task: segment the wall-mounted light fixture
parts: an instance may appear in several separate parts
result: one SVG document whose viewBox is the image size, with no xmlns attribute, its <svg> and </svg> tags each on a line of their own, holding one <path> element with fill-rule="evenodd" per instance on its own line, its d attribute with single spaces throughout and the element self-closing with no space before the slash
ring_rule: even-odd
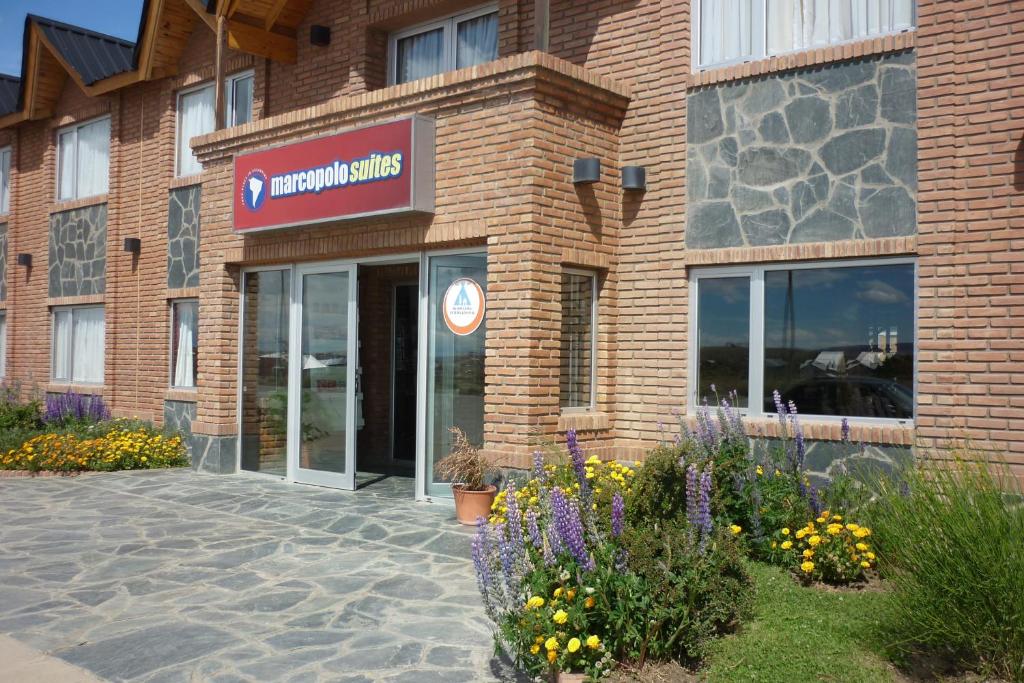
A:
<svg viewBox="0 0 1024 683">
<path fill-rule="evenodd" d="M 646 190 L 646 171 L 645 167 L 639 166 L 624 166 L 622 169 L 622 187 L 624 190 L 637 191 L 642 191 Z"/>
<path fill-rule="evenodd" d="M 129 253 L 136 255 L 141 252 L 141 238 L 128 237 L 123 239 L 123 251 Z"/>
<path fill-rule="evenodd" d="M 579 158 L 574 160 L 573 165 L 573 183 L 577 185 L 584 184 L 592 184 L 600 181 L 600 160 L 597 158 Z"/>
<path fill-rule="evenodd" d="M 312 25 L 310 28 L 310 43 L 315 46 L 324 47 L 330 45 L 331 35 L 331 30 L 329 26 L 321 25 Z"/>
<path fill-rule="evenodd" d="M 29 253 L 18 253 L 16 257 L 16 261 L 17 265 L 27 267 L 32 267 L 32 255 Z"/>
</svg>

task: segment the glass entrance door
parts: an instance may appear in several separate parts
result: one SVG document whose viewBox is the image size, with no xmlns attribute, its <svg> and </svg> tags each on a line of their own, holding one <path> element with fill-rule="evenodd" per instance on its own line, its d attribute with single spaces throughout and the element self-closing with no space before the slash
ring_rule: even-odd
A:
<svg viewBox="0 0 1024 683">
<path fill-rule="evenodd" d="M 355 265 L 333 266 L 318 265 L 297 268 L 293 309 L 292 348 L 298 352 L 293 354 L 290 370 L 290 414 L 289 447 L 294 481 L 348 489 L 355 489 L 355 369 L 357 365 L 357 338 L 356 269 Z"/>
<path fill-rule="evenodd" d="M 452 440 L 451 428 L 456 427 L 464 431 L 470 442 L 478 446 L 483 443 L 487 273 L 485 253 L 475 254 L 429 256 L 427 318 L 428 332 L 425 464 L 425 493 L 430 496 L 451 496 L 450 483 L 438 477 L 434 470 L 434 463 L 450 453 Z"/>
</svg>

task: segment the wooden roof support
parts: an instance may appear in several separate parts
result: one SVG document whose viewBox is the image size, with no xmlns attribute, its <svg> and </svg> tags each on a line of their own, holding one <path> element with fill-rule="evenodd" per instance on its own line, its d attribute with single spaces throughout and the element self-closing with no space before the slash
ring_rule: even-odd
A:
<svg viewBox="0 0 1024 683">
<path fill-rule="evenodd" d="M 297 48 L 295 38 L 225 17 L 225 32 L 229 48 L 265 57 L 280 62 L 295 63 L 297 56 Z M 216 31 L 216 19 L 206 11 L 205 3 L 200 0 L 184 0 L 208 26 L 211 30 Z"/>
<path fill-rule="evenodd" d="M 270 31 L 279 18 L 281 13 L 287 4 L 289 0 L 274 0 L 273 4 L 265 19 L 264 30 Z"/>
<path fill-rule="evenodd" d="M 549 34 L 550 0 L 534 0 L 534 42 L 533 49 L 546 52 L 549 47 Z"/>
</svg>

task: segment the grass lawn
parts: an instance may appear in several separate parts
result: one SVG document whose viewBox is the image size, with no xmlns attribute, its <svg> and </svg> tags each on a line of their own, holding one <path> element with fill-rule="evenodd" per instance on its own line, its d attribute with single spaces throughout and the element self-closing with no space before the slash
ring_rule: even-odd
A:
<svg viewBox="0 0 1024 683">
<path fill-rule="evenodd" d="M 711 681 L 834 681 L 846 683 L 889 681 L 897 680 L 892 669 L 878 652 L 880 645 L 875 634 L 876 617 L 886 598 L 878 592 L 831 591 L 802 587 L 781 569 L 757 563 L 749 563 L 756 586 L 754 614 L 737 633 L 716 642 L 701 678 Z"/>
</svg>

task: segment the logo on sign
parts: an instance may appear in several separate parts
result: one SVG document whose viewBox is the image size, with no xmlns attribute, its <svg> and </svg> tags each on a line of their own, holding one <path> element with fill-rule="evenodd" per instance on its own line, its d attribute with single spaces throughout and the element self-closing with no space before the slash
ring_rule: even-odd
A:
<svg viewBox="0 0 1024 683">
<path fill-rule="evenodd" d="M 267 179 L 265 174 L 259 169 L 253 169 L 247 174 L 243 180 L 241 191 L 243 203 L 248 210 L 253 211 L 259 211 L 262 207 L 266 199 L 267 191 Z"/>
<path fill-rule="evenodd" d="M 452 283 L 446 291 L 442 303 L 442 310 L 445 323 L 454 334 L 461 336 L 470 335 L 478 329 L 484 318 L 486 302 L 484 293 L 480 285 L 470 278 L 459 278 Z"/>
</svg>

